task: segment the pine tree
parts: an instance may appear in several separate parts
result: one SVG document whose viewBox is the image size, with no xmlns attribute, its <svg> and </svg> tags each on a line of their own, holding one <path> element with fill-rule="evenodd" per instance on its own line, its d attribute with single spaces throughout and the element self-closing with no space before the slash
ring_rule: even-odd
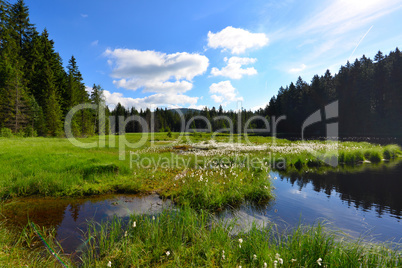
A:
<svg viewBox="0 0 402 268">
<path fill-rule="evenodd" d="M 11 129 L 15 132 L 21 132 L 28 122 L 28 117 L 27 115 L 28 111 L 26 91 L 22 68 L 24 64 L 24 60 L 18 53 L 18 46 L 12 36 L 12 31 L 9 26 L 3 5 L 2 6 L 1 23 L 2 27 L 1 32 L 2 41 L 1 48 L 0 73 L 1 77 L 0 88 L 1 97 L 0 102 L 0 118 L 1 122 L 0 124 Z"/>
<path fill-rule="evenodd" d="M 13 37 L 19 49 L 19 53 L 21 54 L 25 47 L 25 44 L 27 44 L 31 41 L 31 37 L 34 31 L 34 25 L 30 23 L 29 16 L 29 11 L 23 0 L 18 0 L 15 4 L 11 6 L 10 15 L 11 25 L 13 29 Z"/>
<path fill-rule="evenodd" d="M 106 123 L 105 118 L 99 118 L 99 110 L 101 109 L 105 110 L 106 107 L 105 98 L 103 94 L 103 90 L 100 85 L 96 85 L 94 84 L 92 89 L 91 96 L 91 100 L 93 104 L 97 105 L 97 110 L 95 111 L 94 120 L 94 132 L 100 135 L 104 134 L 101 130 L 105 131 L 106 127 Z"/>
</svg>

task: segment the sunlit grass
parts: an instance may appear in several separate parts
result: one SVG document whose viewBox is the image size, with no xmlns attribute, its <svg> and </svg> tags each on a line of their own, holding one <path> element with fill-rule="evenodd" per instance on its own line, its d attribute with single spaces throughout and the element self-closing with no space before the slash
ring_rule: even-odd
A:
<svg viewBox="0 0 402 268">
<path fill-rule="evenodd" d="M 188 202 L 200 208 L 204 202 L 205 207 L 217 208 L 228 203 L 232 204 L 248 199 L 256 200 L 266 199 L 268 195 L 265 187 L 269 187 L 269 182 L 261 182 L 268 178 L 257 171 L 261 169 L 294 170 L 332 168 L 328 164 L 338 160 L 338 164 L 352 166 L 365 162 L 376 163 L 397 158 L 401 155 L 401 148 L 396 145 L 381 146 L 367 143 L 343 142 L 338 144 L 319 141 L 297 142 L 266 137 L 221 134 L 214 136 L 208 133 L 185 134 L 173 133 L 171 137 L 164 133 L 139 133 L 122 136 L 108 136 L 79 139 L 82 143 L 91 143 L 103 140 L 106 146 L 86 149 L 73 146 L 67 139 L 59 138 L 0 138 L 0 198 L 11 198 L 15 196 L 78 196 L 111 193 L 137 193 L 156 192 L 182 203 Z M 211 170 L 211 161 L 221 161 L 237 170 L 232 180 L 224 186 L 221 173 L 226 169 L 222 166 L 218 176 L 212 176 L 207 184 L 194 183 L 191 179 L 185 188 L 174 180 L 184 172 L 205 177 Z M 145 144 L 137 148 L 125 147 L 125 160 L 119 160 L 119 143 L 138 144 L 143 137 L 147 138 Z M 135 154 L 135 161 L 130 162 L 130 152 Z M 198 195 L 193 201 L 189 196 Z M 249 159 L 258 161 L 250 163 Z M 260 177 L 260 182 L 254 180 Z M 244 179 L 240 183 L 240 177 Z"/>
<path fill-rule="evenodd" d="M 109 223 L 99 224 L 92 224 L 88 233 L 88 249 L 83 256 L 83 267 L 104 266 L 109 262 L 115 267 L 187 267 L 191 266 L 204 267 L 318 267 L 319 263 L 327 267 L 395 267 L 401 264 L 400 248 L 392 248 L 386 244 L 376 244 L 347 238 L 339 232 L 326 228 L 322 222 L 312 226 L 299 225 L 292 230 L 279 231 L 274 224 L 268 224 L 264 226 L 253 225 L 248 231 L 233 232 L 237 224 L 235 220 L 229 222 L 216 220 L 213 216 L 203 210 L 198 213 L 182 207 L 178 210 L 166 210 L 158 215 L 132 215 L 128 223 L 116 218 Z"/>
</svg>

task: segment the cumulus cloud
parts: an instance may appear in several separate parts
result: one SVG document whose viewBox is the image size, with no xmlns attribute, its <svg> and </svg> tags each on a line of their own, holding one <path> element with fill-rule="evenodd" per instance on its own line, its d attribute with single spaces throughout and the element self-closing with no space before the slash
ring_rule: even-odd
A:
<svg viewBox="0 0 402 268">
<path fill-rule="evenodd" d="M 208 58 L 199 54 L 192 54 L 184 52 L 169 54 L 153 51 L 143 51 L 132 49 L 117 49 L 113 50 L 107 49 L 104 54 L 109 58 L 108 62 L 113 68 L 111 76 L 117 79 L 112 82 L 118 87 L 135 90 L 142 88 L 144 92 L 178 94 L 186 92 L 192 88 L 192 80 L 195 76 L 202 75 L 206 71 L 209 64 Z"/>
<path fill-rule="evenodd" d="M 117 92 L 111 93 L 110 91 L 104 90 L 104 95 L 106 100 L 106 104 L 110 106 L 115 106 L 119 103 L 127 108 L 134 107 L 137 109 L 144 109 L 148 108 L 164 106 L 173 107 L 181 107 L 182 105 L 186 105 L 191 107 L 196 106 L 197 100 L 198 102 L 198 97 L 192 97 L 180 94 L 166 94 L 160 93 L 149 96 L 142 98 L 136 98 L 124 97 L 122 93 Z"/>
<path fill-rule="evenodd" d="M 210 86 L 210 90 L 209 93 L 212 94 L 211 97 L 216 103 L 219 103 L 225 106 L 230 102 L 243 100 L 243 98 L 239 96 L 234 87 L 232 86 L 230 81 L 222 81 L 218 83 L 214 83 Z"/>
<path fill-rule="evenodd" d="M 246 65 L 254 63 L 258 60 L 254 58 L 249 58 L 231 57 L 229 60 L 225 57 L 224 61 L 227 62 L 227 66 L 223 68 L 220 71 L 217 67 L 212 68 L 211 73 L 211 75 L 216 76 L 223 76 L 228 77 L 232 79 L 238 79 L 242 78 L 243 75 L 253 75 L 257 74 L 257 70 L 253 67 L 242 69 L 242 65 Z"/>
<path fill-rule="evenodd" d="M 229 26 L 217 33 L 208 32 L 208 46 L 212 48 L 221 48 L 224 50 L 230 50 L 232 54 L 238 54 L 245 53 L 246 49 L 255 48 L 259 48 L 263 47 L 268 44 L 269 38 L 263 33 L 252 33 L 246 30 L 240 28 L 236 28 Z"/>
</svg>

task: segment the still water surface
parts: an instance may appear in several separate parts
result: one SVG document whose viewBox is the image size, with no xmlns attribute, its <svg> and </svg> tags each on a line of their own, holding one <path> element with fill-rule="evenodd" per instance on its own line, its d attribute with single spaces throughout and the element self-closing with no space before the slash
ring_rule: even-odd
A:
<svg viewBox="0 0 402 268">
<path fill-rule="evenodd" d="M 363 237 L 368 240 L 402 242 L 402 162 L 389 166 L 370 167 L 355 173 L 329 173 L 320 175 L 311 173 L 287 175 L 283 175 L 271 172 L 271 176 L 277 178 L 274 182 L 276 198 L 263 209 L 257 209 L 250 205 L 244 205 L 238 210 L 226 213 L 228 218 L 236 217 L 246 225 L 253 221 L 257 221 L 261 224 L 268 221 L 272 221 L 284 227 L 292 227 L 300 223 L 312 225 L 321 219 L 329 222 L 331 226 L 341 230 L 355 237 Z"/>
<path fill-rule="evenodd" d="M 374 167 L 369 165 L 357 172 L 329 173 L 320 175 L 312 173 L 294 174 L 281 174 L 272 172 L 270 177 L 275 178 L 274 183 L 276 198 L 264 207 L 257 208 L 246 204 L 235 210 L 225 210 L 219 217 L 230 219 L 236 217 L 243 228 L 247 228 L 252 221 L 259 223 L 272 222 L 290 227 L 295 226 L 299 223 L 313 224 L 320 220 L 328 220 L 334 228 L 338 228 L 355 237 L 363 236 L 367 239 L 381 241 L 391 241 L 398 242 L 402 241 L 402 162 Z M 157 214 L 165 208 L 174 207 L 169 201 L 163 202 L 157 195 L 139 196 L 116 195 L 85 199 L 34 199 L 26 198 L 14 201 L 6 206 L 3 212 L 8 219 L 10 224 L 17 226 L 25 226 L 27 218 L 39 225 L 52 226 L 57 230 L 57 239 L 64 249 L 65 253 L 73 253 L 78 250 L 83 243 L 86 223 L 90 221 L 100 222 L 111 219 L 115 216 L 127 219 L 130 214 L 135 213 Z"/>
</svg>

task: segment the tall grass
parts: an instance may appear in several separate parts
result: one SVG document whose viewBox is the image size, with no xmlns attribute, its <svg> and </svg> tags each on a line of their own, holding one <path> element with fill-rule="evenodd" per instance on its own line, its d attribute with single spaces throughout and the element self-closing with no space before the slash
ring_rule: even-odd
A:
<svg viewBox="0 0 402 268">
<path fill-rule="evenodd" d="M 182 207 L 177 210 L 167 210 L 158 215 L 132 215 L 128 223 L 116 218 L 112 222 L 101 224 L 93 224 L 88 233 L 88 249 L 82 257 L 82 267 L 105 266 L 110 261 L 113 267 L 218 267 L 264 267 L 264 263 L 269 267 L 318 267 L 319 263 L 328 267 L 396 267 L 401 264 L 400 248 L 392 248 L 385 244 L 375 244 L 347 238 L 339 232 L 332 231 L 321 222 L 313 226 L 302 226 L 286 231 L 278 231 L 275 225 L 258 226 L 254 224 L 248 232 L 233 233 L 234 228 L 237 224 L 235 220 L 230 222 L 220 221 L 204 210 L 198 212 Z"/>
<path fill-rule="evenodd" d="M 25 228 L 20 231 L 14 230 L 9 227 L 6 227 L 6 223 L 3 219 L 0 223 L 0 267 L 36 267 L 40 268 L 45 267 L 74 267 L 69 257 L 63 256 L 60 246 L 55 239 L 55 229 L 50 229 L 40 228 L 30 223 Z"/>
</svg>

